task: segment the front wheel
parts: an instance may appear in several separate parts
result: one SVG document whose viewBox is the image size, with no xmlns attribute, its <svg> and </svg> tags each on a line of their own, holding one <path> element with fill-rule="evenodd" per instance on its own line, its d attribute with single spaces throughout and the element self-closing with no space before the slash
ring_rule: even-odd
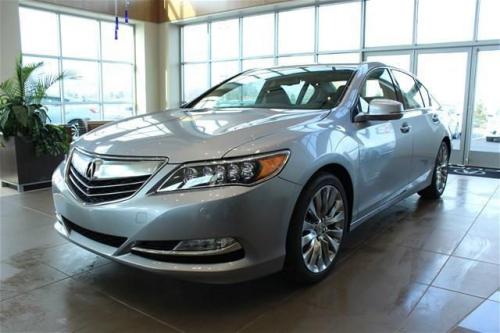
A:
<svg viewBox="0 0 500 333">
<path fill-rule="evenodd" d="M 312 283 L 317 282 L 324 278 L 334 265 L 342 243 L 344 239 L 349 217 L 349 209 L 344 187 L 338 178 L 328 173 L 321 173 L 310 182 L 303 191 L 297 203 L 291 222 L 287 238 L 287 254 L 285 266 L 285 271 L 290 278 L 301 283 Z"/>
<path fill-rule="evenodd" d="M 441 145 L 436 158 L 434 170 L 431 184 L 426 188 L 417 193 L 424 198 L 431 199 L 436 199 L 440 197 L 445 190 L 448 174 L 449 150 L 447 144 L 443 141 Z"/>
<path fill-rule="evenodd" d="M 87 126 L 84 120 L 82 119 L 73 119 L 68 122 L 68 124 L 70 127 L 73 140 L 75 140 L 87 132 Z"/>
</svg>

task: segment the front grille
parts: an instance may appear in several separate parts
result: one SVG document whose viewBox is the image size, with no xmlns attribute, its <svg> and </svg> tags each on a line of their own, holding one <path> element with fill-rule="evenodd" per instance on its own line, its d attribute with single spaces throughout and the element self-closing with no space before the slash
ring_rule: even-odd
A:
<svg viewBox="0 0 500 333">
<path fill-rule="evenodd" d="M 127 198 L 133 195 L 137 190 L 141 188 L 150 175 L 102 180 L 89 180 L 82 175 L 71 165 L 70 165 L 68 173 L 68 183 L 73 193 L 79 197 L 83 201 L 89 203 L 100 203 L 118 200 Z"/>
<path fill-rule="evenodd" d="M 66 227 L 70 232 L 74 231 L 84 236 L 97 242 L 105 244 L 114 247 L 120 247 L 128 238 L 116 236 L 101 233 L 90 230 L 77 225 L 67 219 L 63 217 L 63 221 Z"/>
</svg>

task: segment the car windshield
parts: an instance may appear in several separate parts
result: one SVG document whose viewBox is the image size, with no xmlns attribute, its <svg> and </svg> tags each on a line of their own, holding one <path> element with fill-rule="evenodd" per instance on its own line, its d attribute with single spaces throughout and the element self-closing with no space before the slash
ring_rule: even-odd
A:
<svg viewBox="0 0 500 333">
<path fill-rule="evenodd" d="M 239 107 L 252 108 L 304 109 L 328 109 L 337 105 L 350 79 L 355 71 L 355 67 L 343 66 L 328 66 L 309 66 L 262 69 L 245 72 L 222 84 L 191 102 L 185 107 L 198 109 L 211 108 L 235 108 Z"/>
</svg>

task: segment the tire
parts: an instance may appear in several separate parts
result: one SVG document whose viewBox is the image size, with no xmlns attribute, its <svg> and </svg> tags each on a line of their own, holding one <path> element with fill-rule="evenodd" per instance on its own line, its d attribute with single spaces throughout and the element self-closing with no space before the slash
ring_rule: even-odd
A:
<svg viewBox="0 0 500 333">
<path fill-rule="evenodd" d="M 318 282 L 325 278 L 336 263 L 340 249 L 346 235 L 349 221 L 349 205 L 344 187 L 338 178 L 328 173 L 320 173 L 306 185 L 297 202 L 291 221 L 287 237 L 287 251 L 284 270 L 288 278 L 303 284 L 309 284 Z"/>
<path fill-rule="evenodd" d="M 445 189 L 448 176 L 448 164 L 450 155 L 448 145 L 443 141 L 440 146 L 436 159 L 431 184 L 424 189 L 418 192 L 420 196 L 426 199 L 436 199 L 440 198 Z"/>
<path fill-rule="evenodd" d="M 87 127 L 86 122 L 82 119 L 73 119 L 68 122 L 68 124 L 71 128 L 71 132 L 73 140 L 77 139 L 80 136 L 86 133 L 87 131 Z"/>
</svg>

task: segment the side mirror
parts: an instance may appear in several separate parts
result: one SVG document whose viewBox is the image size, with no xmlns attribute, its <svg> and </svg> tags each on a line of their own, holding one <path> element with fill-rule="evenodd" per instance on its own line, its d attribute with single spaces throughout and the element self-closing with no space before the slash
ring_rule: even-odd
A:
<svg viewBox="0 0 500 333">
<path fill-rule="evenodd" d="M 382 120 L 394 120 L 402 118 L 403 114 L 403 107 L 402 103 L 393 100 L 385 99 L 374 99 L 369 103 L 368 113 L 360 113 L 355 116 L 355 122 L 377 121 Z"/>
</svg>

